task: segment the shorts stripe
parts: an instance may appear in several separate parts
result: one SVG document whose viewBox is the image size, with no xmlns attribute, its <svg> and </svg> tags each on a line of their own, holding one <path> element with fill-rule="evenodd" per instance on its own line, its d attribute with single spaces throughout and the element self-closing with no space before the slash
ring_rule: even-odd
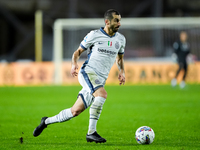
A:
<svg viewBox="0 0 200 150">
<path fill-rule="evenodd" d="M 97 120 L 99 119 L 93 118 L 89 118 L 92 119 Z"/>
<path fill-rule="evenodd" d="M 92 94 L 96 91 L 95 90 L 88 76 L 84 70 L 83 68 L 81 71 L 81 72 L 85 80 L 91 91 L 91 95 Z"/>
<path fill-rule="evenodd" d="M 85 107 L 85 109 L 87 109 L 87 105 L 83 95 L 80 93 L 79 92 L 78 96 L 81 96 L 82 99 Z"/>
<path fill-rule="evenodd" d="M 95 86 L 94 91 L 95 91 L 101 87 L 103 87 L 103 85 L 100 85 L 96 87 Z"/>
</svg>

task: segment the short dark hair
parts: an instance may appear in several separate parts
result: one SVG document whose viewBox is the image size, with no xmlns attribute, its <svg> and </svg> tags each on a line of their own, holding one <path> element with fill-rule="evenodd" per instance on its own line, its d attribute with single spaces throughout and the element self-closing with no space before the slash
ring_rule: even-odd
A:
<svg viewBox="0 0 200 150">
<path fill-rule="evenodd" d="M 120 15 L 120 14 L 117 10 L 111 9 L 110 9 L 106 11 L 104 15 L 104 20 L 109 19 L 107 20 L 112 20 L 113 19 L 113 15 Z"/>
</svg>

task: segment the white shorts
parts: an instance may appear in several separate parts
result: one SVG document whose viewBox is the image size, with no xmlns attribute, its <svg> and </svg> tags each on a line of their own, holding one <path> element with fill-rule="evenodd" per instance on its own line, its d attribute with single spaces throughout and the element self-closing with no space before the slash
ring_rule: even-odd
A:
<svg viewBox="0 0 200 150">
<path fill-rule="evenodd" d="M 85 106 L 85 109 L 89 107 L 93 101 L 94 100 L 94 96 L 92 95 L 98 88 L 103 87 L 104 87 L 105 83 L 106 80 L 103 78 L 99 76 L 91 69 L 84 69 L 86 68 L 79 70 L 78 78 L 79 82 L 83 88 L 82 89 L 79 93 L 78 96 L 82 96 L 81 97 Z"/>
<path fill-rule="evenodd" d="M 105 78 L 98 76 L 92 69 L 88 68 L 83 68 L 85 69 L 81 69 L 79 72 L 78 77 L 79 82 L 83 88 L 85 90 L 89 92 L 91 93 L 89 94 L 93 94 L 98 88 L 103 87 L 104 87 L 106 81 Z"/>
</svg>

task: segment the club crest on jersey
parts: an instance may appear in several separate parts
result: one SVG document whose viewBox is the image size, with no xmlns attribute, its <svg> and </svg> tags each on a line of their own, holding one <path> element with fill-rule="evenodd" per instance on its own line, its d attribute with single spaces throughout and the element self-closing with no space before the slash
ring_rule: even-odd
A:
<svg viewBox="0 0 200 150">
<path fill-rule="evenodd" d="M 112 47 L 110 46 L 112 46 L 112 41 L 108 41 L 108 46 Z"/>
<path fill-rule="evenodd" d="M 100 84 L 100 82 L 97 78 L 95 81 L 96 84 Z"/>
<path fill-rule="evenodd" d="M 119 44 L 118 40 L 115 44 L 115 48 L 118 49 L 119 49 Z"/>
</svg>

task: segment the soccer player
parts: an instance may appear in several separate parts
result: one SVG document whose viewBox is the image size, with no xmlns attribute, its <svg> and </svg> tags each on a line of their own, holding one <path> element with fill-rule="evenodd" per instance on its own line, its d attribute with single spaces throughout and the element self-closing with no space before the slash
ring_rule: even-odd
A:
<svg viewBox="0 0 200 150">
<path fill-rule="evenodd" d="M 184 74 L 181 82 L 180 83 L 180 87 L 183 88 L 185 87 L 185 80 L 187 73 L 188 63 L 187 65 L 187 60 L 186 60 L 188 55 L 190 52 L 190 46 L 188 42 L 187 41 L 188 37 L 186 32 L 184 31 L 183 30 L 180 34 L 180 41 L 174 43 L 173 46 L 174 50 L 173 57 L 177 58 L 178 63 L 179 67 L 176 73 L 175 78 L 172 79 L 171 84 L 172 86 L 176 86 L 177 82 L 177 78 L 179 74 L 182 69 L 184 70 Z"/>
<path fill-rule="evenodd" d="M 78 76 L 78 80 L 82 87 L 82 91 L 79 91 L 78 97 L 74 105 L 70 108 L 63 110 L 58 114 L 52 117 L 43 117 L 39 126 L 36 127 L 33 133 L 35 137 L 41 134 L 42 131 L 49 125 L 54 123 L 67 121 L 78 115 L 90 106 L 89 113 L 90 111 L 89 128 L 86 137 L 87 142 L 103 143 L 107 140 L 103 138 L 97 133 L 96 128 L 97 122 L 100 116 L 104 102 L 105 102 L 107 97 L 107 93 L 104 87 L 106 81 L 111 68 L 116 60 L 119 71 L 118 79 L 120 85 L 124 85 L 125 81 L 124 61 L 123 59 L 124 51 L 126 40 L 124 36 L 118 32 L 120 26 L 121 16 L 118 11 L 111 9 L 105 12 L 104 16 L 105 26 L 97 30 L 93 30 L 85 36 L 78 49 L 74 53 L 72 57 L 72 61 L 71 74 L 73 77 Z M 89 48 L 88 59 L 84 63 L 81 68 L 79 72 L 77 72 L 78 66 L 77 62 L 82 53 L 87 50 Z"/>
</svg>

